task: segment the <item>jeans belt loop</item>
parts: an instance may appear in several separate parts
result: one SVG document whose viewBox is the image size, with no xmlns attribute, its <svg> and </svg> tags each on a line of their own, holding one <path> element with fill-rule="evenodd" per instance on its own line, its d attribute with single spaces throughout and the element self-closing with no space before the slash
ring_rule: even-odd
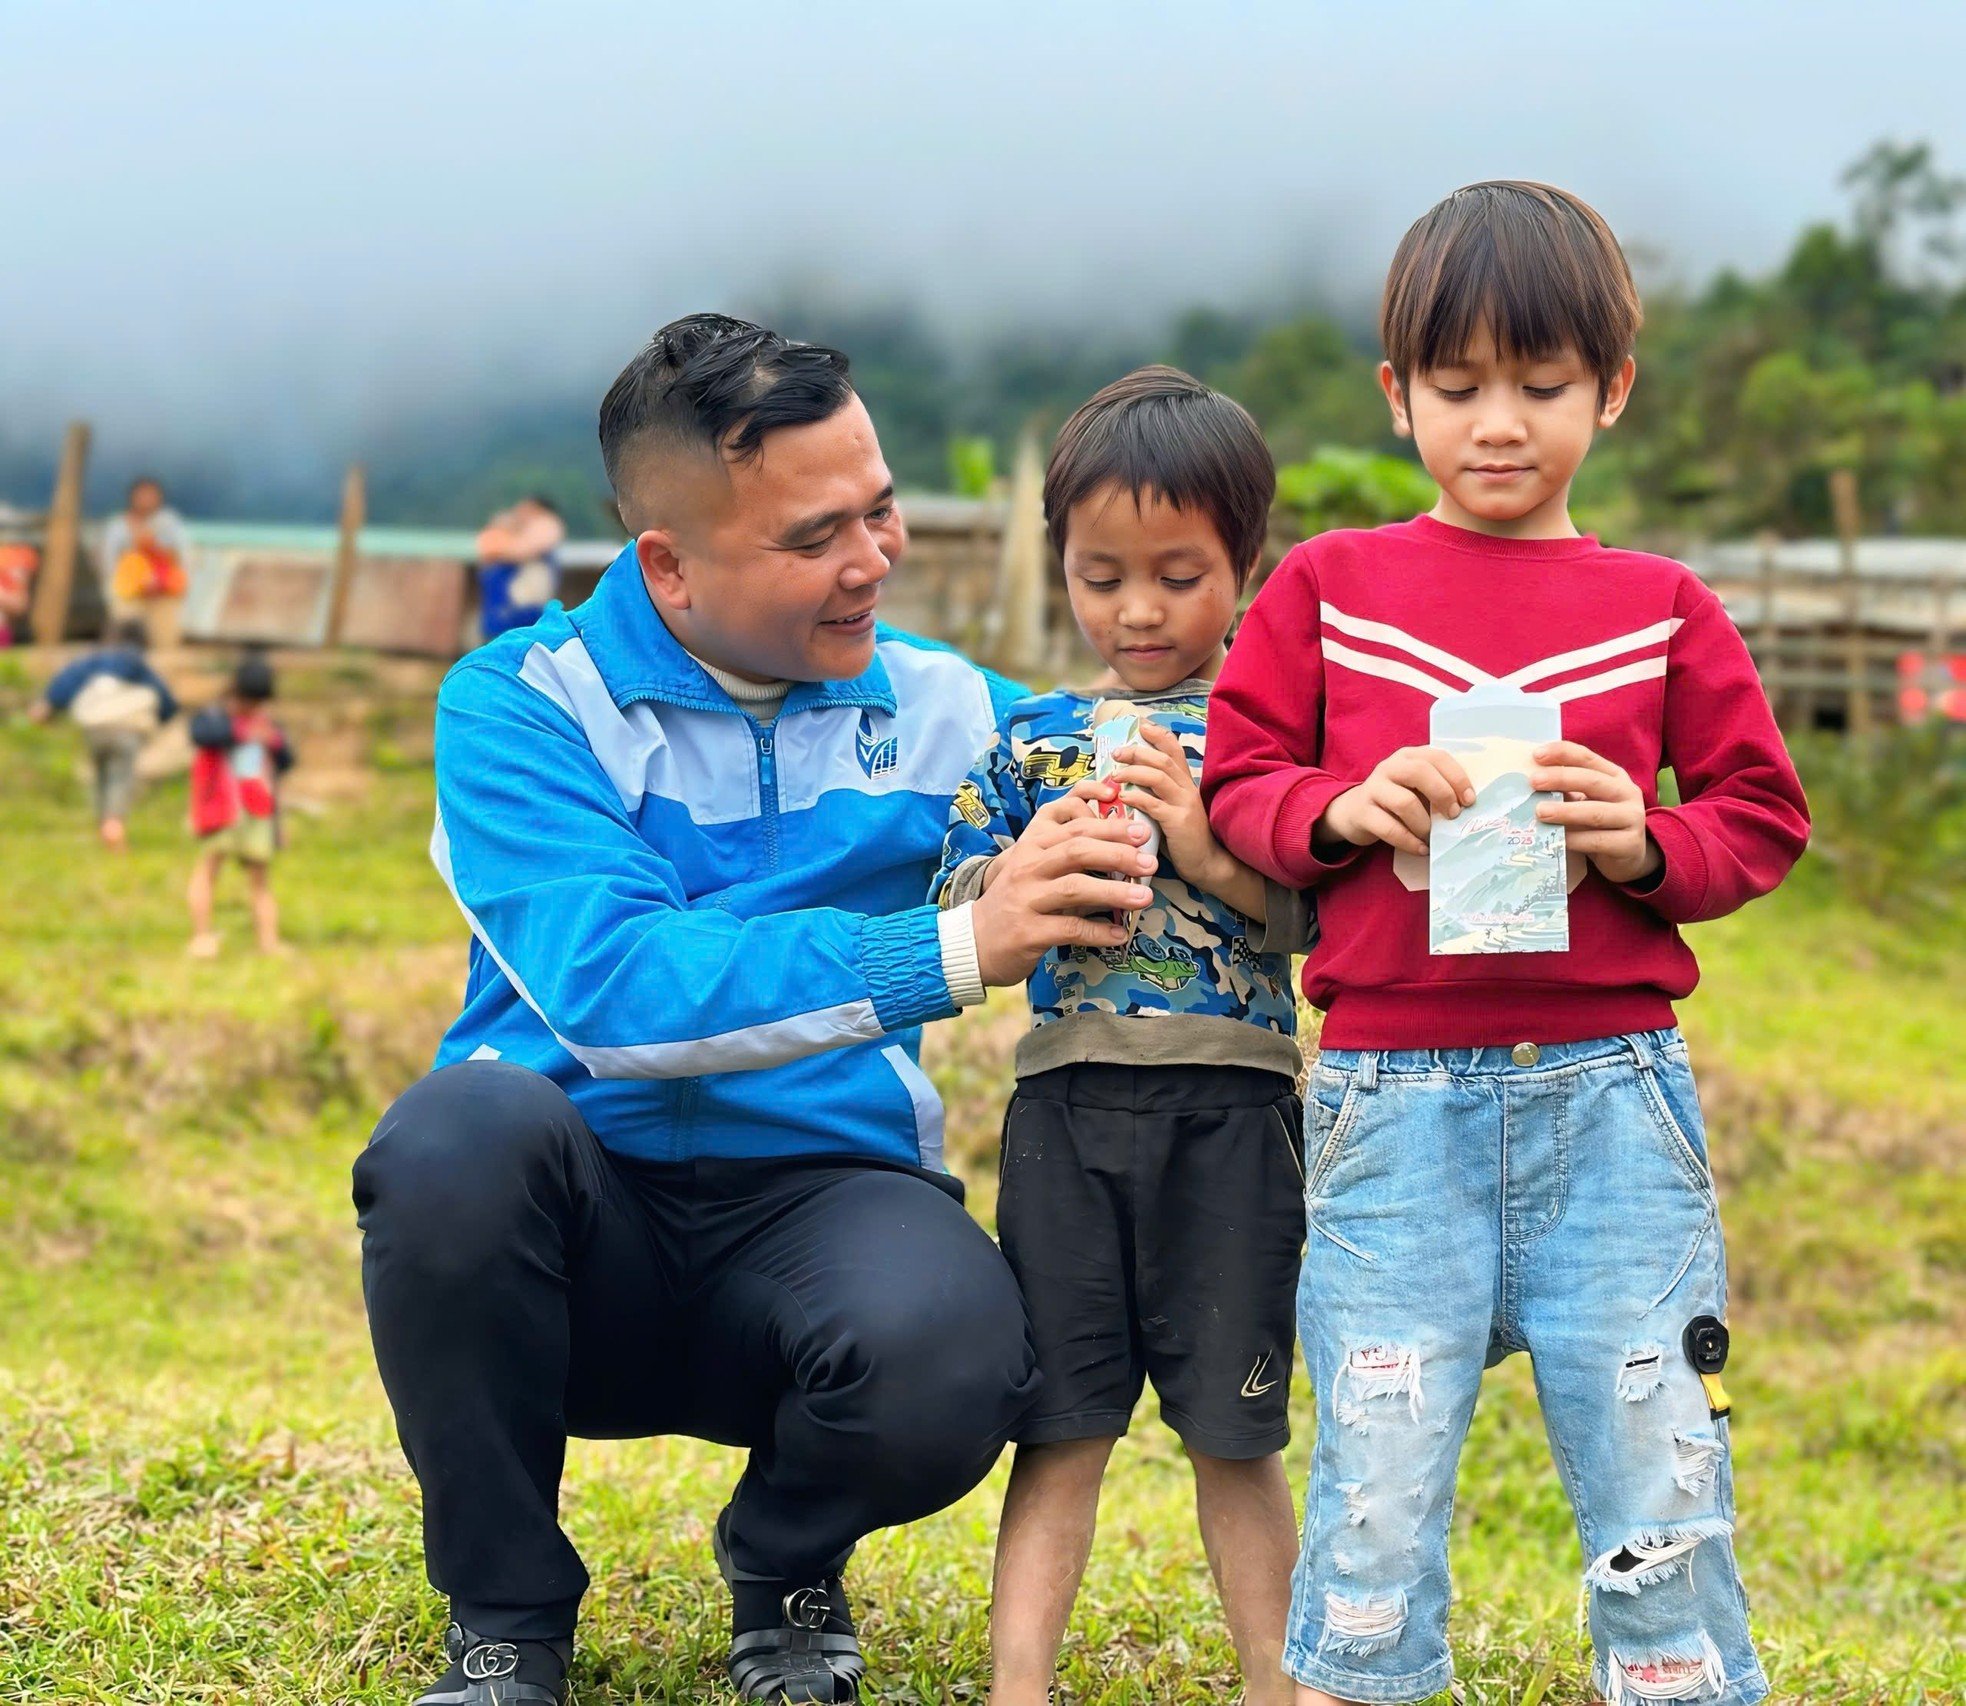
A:
<svg viewBox="0 0 1966 1706">
<path fill-rule="evenodd" d="M 1635 1062 L 1637 1069 L 1642 1072 L 1651 1072 L 1655 1065 L 1654 1049 L 1650 1039 L 1642 1034 L 1628 1033 L 1623 1039 Z"/>
<path fill-rule="evenodd" d="M 1365 1051 L 1361 1057 L 1359 1071 L 1360 1088 L 1367 1092 L 1375 1091 L 1378 1085 L 1379 1071 L 1379 1051 Z"/>
</svg>

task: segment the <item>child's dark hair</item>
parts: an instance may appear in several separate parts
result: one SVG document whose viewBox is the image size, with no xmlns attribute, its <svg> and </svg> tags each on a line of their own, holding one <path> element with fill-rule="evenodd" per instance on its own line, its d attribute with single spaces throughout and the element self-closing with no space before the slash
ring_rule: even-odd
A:
<svg viewBox="0 0 1966 1706">
<path fill-rule="evenodd" d="M 235 668 L 231 685 L 232 694 L 242 700 L 252 703 L 263 703 L 274 698 L 276 683 L 273 668 L 265 656 L 255 651 L 242 657 Z"/>
<path fill-rule="evenodd" d="M 1177 509 L 1199 508 L 1212 521 L 1226 548 L 1239 583 L 1246 578 L 1261 553 L 1276 485 L 1274 462 L 1254 420 L 1241 405 L 1176 368 L 1157 364 L 1139 369 L 1101 389 L 1068 418 L 1053 447 L 1042 488 L 1044 512 L 1053 547 L 1063 556 L 1071 508 L 1110 484 L 1138 497 L 1154 491 Z"/>
<path fill-rule="evenodd" d="M 1643 313 L 1624 253 L 1602 216 L 1577 196 L 1533 181 L 1493 181 L 1464 187 L 1437 204 L 1407 231 L 1393 258 L 1381 304 L 1380 329 L 1386 356 L 1403 386 L 1411 374 L 1454 364 L 1485 325 L 1504 358 L 1536 360 L 1571 348 L 1598 377 L 1601 395 L 1632 350 Z"/>
</svg>

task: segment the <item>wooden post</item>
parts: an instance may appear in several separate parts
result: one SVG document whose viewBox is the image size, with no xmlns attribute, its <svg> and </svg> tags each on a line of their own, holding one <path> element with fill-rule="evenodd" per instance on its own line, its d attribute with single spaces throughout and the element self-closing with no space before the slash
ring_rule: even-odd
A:
<svg viewBox="0 0 1966 1706">
<path fill-rule="evenodd" d="M 1757 537 L 1759 580 L 1761 603 L 1759 630 L 1761 656 L 1758 661 L 1765 691 L 1779 726 L 1782 720 L 1781 687 L 1781 633 L 1777 607 L 1778 586 L 1777 535 L 1764 529 Z"/>
<path fill-rule="evenodd" d="M 330 603 L 325 642 L 328 646 L 338 646 L 342 641 L 348 601 L 355 572 L 359 548 L 359 535 L 365 519 L 365 475 L 361 464 L 351 464 L 344 478 L 336 553 L 332 573 Z"/>
<path fill-rule="evenodd" d="M 1002 617 L 999 661 L 1006 669 L 1025 673 L 1043 664 L 1045 656 L 1046 598 L 1046 536 L 1042 507 L 1042 473 L 1036 432 L 1028 426 L 1019 437 L 999 561 L 998 581 Z"/>
<path fill-rule="evenodd" d="M 1871 704 L 1868 677 L 1868 651 L 1863 625 L 1863 601 L 1857 561 L 1857 544 L 1862 525 L 1855 472 L 1847 467 L 1830 471 L 1829 486 L 1839 546 L 1839 561 L 1845 600 L 1844 671 L 1846 684 L 1846 729 L 1851 738 L 1867 739 L 1871 726 Z"/>
<path fill-rule="evenodd" d="M 58 644 L 63 639 L 69 610 L 81 526 L 84 478 L 92 431 L 86 421 L 71 422 L 65 432 L 54 492 L 47 520 L 43 558 L 32 607 L 32 631 L 35 642 L 45 645 Z M 105 593 L 115 565 L 104 565 Z"/>
</svg>

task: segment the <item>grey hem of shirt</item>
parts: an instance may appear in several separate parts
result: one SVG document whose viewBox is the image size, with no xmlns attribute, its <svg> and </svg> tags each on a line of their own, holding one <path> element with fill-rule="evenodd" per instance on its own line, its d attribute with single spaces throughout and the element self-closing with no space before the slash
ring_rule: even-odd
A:
<svg viewBox="0 0 1966 1706">
<path fill-rule="evenodd" d="M 975 855 L 963 861 L 948 878 L 938 899 L 939 906 L 946 911 L 979 899 L 983 891 L 983 879 L 985 871 L 994 855 Z"/>
<path fill-rule="evenodd" d="M 1172 1014 L 1160 1017 L 1081 1012 L 1038 1025 L 1018 1042 L 1014 1070 L 1019 1078 L 1065 1066 L 1088 1063 L 1146 1066 L 1181 1065 L 1240 1066 L 1276 1072 L 1295 1082 L 1301 1073 L 1302 1056 L 1295 1040 L 1261 1025 L 1220 1015 Z"/>
<path fill-rule="evenodd" d="M 1248 933 L 1250 947 L 1259 954 L 1302 955 L 1316 944 L 1310 940 L 1316 922 L 1313 897 L 1307 892 L 1291 888 L 1265 876 L 1265 918 L 1260 924 L 1252 921 Z"/>
</svg>

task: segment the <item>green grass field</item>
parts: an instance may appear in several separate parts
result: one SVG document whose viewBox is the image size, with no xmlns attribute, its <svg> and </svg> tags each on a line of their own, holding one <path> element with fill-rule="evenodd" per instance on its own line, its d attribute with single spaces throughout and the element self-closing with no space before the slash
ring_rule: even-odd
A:
<svg viewBox="0 0 1966 1706">
<path fill-rule="evenodd" d="M 184 958 L 182 785 L 159 787 L 138 810 L 133 855 L 113 861 L 91 843 L 68 732 L 0 729 L 0 1236 L 0 1701 L 401 1702 L 429 1675 L 444 1614 L 422 1580 L 416 1499 L 368 1358 L 347 1169 L 382 1106 L 420 1071 L 462 985 L 464 931 L 424 858 L 431 779 L 379 730 L 380 768 L 361 797 L 296 821 L 277 880 L 295 953 L 257 960 L 237 887 L 220 897 L 228 957 L 208 966 Z M 1730 1233 L 1740 1548 L 1764 1654 L 1784 1701 L 1955 1701 L 1965 1696 L 1966 1226 L 1958 1169 L 1966 1112 L 1966 958 L 1958 925 L 1885 926 L 1845 906 L 1808 862 L 1788 890 L 1696 936 L 1708 978 L 1684 1014 L 1703 1082 Z M 705 1528 L 738 1469 L 734 1454 L 684 1440 L 574 1445 L 565 1517 L 594 1574 L 575 1679 L 584 1703 L 719 1700 L 724 1621 Z M 1520 1358 L 1493 1373 L 1467 1449 L 1454 1532 L 1461 1700 L 1576 1703 L 1591 1698 L 1575 1614 L 1581 1561 Z M 1221 1702 L 1237 1688 L 1173 1440 L 1147 1410 L 1114 1461 L 1099 1540 L 1061 1681 L 1069 1702 Z M 986 1574 L 1002 1472 L 940 1518 L 869 1540 L 853 1572 L 877 1702 L 980 1701 L 986 1684 Z M 950 1101 L 952 1142 L 982 1214 L 1019 1007 L 1006 999 L 933 1035 L 931 1066 Z M 1290 1472 L 1301 1493 L 1310 1426 L 1301 1377 Z"/>
</svg>

